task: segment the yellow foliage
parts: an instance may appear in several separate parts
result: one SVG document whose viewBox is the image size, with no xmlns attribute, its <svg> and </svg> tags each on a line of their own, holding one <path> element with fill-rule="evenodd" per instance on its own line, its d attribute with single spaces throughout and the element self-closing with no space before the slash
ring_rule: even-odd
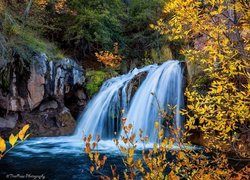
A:
<svg viewBox="0 0 250 180">
<path fill-rule="evenodd" d="M 14 136 L 12 133 L 9 137 L 9 143 L 10 143 L 13 148 L 18 138 L 18 135 Z"/>
<path fill-rule="evenodd" d="M 210 141 L 209 145 L 219 149 L 218 142 L 225 144 L 231 143 L 232 139 L 232 134 L 241 126 L 246 126 L 250 119 L 250 101 L 249 90 L 250 78 L 249 73 L 250 35 L 250 1 L 232 1 L 222 0 L 218 1 L 212 0 L 203 1 L 189 0 L 173 0 L 165 4 L 164 11 L 164 17 L 158 21 L 156 25 L 151 25 L 151 27 L 158 30 L 163 34 L 167 34 L 170 40 L 182 40 L 188 45 L 183 48 L 182 52 L 188 62 L 195 61 L 205 67 L 204 71 L 212 81 L 209 91 L 205 94 L 201 94 L 195 90 L 195 84 L 190 88 L 186 90 L 186 94 L 188 102 L 187 107 L 190 111 L 183 111 L 183 115 L 187 115 L 188 119 L 186 126 L 189 130 L 194 129 L 200 129 L 204 134 L 206 139 Z M 190 46 L 193 41 L 198 42 L 200 41 L 200 45 Z"/>
<path fill-rule="evenodd" d="M 4 140 L 4 138 L 3 140 L 0 136 L 0 149 L 1 153 L 5 152 L 6 148 L 6 144 Z"/>
<path fill-rule="evenodd" d="M 96 56 L 99 62 L 103 63 L 105 66 L 113 68 L 118 68 L 120 65 L 122 60 L 120 56 L 118 55 L 113 54 L 112 52 L 106 51 L 102 51 L 99 53 L 95 53 Z"/>
<path fill-rule="evenodd" d="M 12 133 L 9 137 L 9 144 L 12 146 L 7 150 L 6 151 L 7 147 L 6 149 L 6 144 L 5 140 L 1 137 L 0 138 L 0 159 L 5 155 L 13 148 L 18 144 L 19 144 L 25 140 L 29 135 L 30 134 L 26 135 L 27 130 L 29 129 L 29 125 L 28 124 L 26 125 L 20 130 L 18 134 L 14 135 Z M 18 136 L 21 141 L 17 143 L 18 138 Z"/>
<path fill-rule="evenodd" d="M 54 6 L 57 13 L 61 13 L 65 8 L 67 11 L 67 5 L 66 7 L 67 1 L 68 0 L 57 0 L 54 2 Z M 49 0 L 35 0 L 34 3 L 41 9 L 45 9 L 47 5 L 52 1 Z"/>
<path fill-rule="evenodd" d="M 43 9 L 48 5 L 49 1 L 50 0 L 36 0 L 34 3 L 40 7 L 42 9 Z"/>
<path fill-rule="evenodd" d="M 133 127 L 125 125 L 127 119 L 123 117 L 122 128 L 124 135 L 121 135 L 122 143 L 121 145 L 117 139 L 113 140 L 123 156 L 123 162 L 126 168 L 123 171 L 125 179 L 135 179 L 140 176 L 143 179 L 151 180 L 152 179 L 157 179 L 161 180 L 168 179 L 178 180 L 179 179 L 195 179 L 212 180 L 231 179 L 234 175 L 233 169 L 229 168 L 226 154 L 215 152 L 208 157 L 207 157 L 202 149 L 198 151 L 194 149 L 184 147 L 190 143 L 184 143 L 179 131 L 170 126 L 169 130 L 171 131 L 174 138 L 163 138 L 165 139 L 158 138 L 159 142 L 158 144 L 154 144 L 152 149 L 146 149 L 142 150 L 142 158 L 134 158 L 136 147 L 136 143 L 134 135 L 132 132 Z M 91 175 L 95 170 L 99 174 L 101 179 L 119 179 L 119 176 L 116 172 L 116 166 L 111 166 L 112 177 L 109 177 L 100 172 L 99 172 L 104 165 L 107 159 L 105 155 L 105 162 L 100 159 L 98 150 L 90 149 L 95 152 L 88 153 L 91 161 L 92 161 L 92 165 L 90 167 L 90 171 Z M 142 129 L 139 133 L 142 144 L 146 143 L 145 139 L 149 137 L 143 135 Z M 165 134 L 164 128 L 162 129 L 157 128 L 159 124 L 156 123 L 157 126 L 155 127 L 159 134 Z M 89 146 L 91 139 L 88 138 L 84 138 L 86 147 Z M 168 158 L 166 154 L 173 154 L 174 159 Z M 174 144 L 178 146 L 178 150 L 172 149 Z M 206 153 L 211 153 L 211 149 L 205 149 Z M 125 141 L 122 139 L 132 139 L 133 141 Z M 168 167 L 172 170 L 168 173 L 166 173 Z M 236 175 L 242 176 L 243 172 Z M 165 121 L 169 121 L 171 119 L 164 119 Z M 183 133 L 184 138 L 187 133 Z M 169 118 L 167 115 L 163 117 Z"/>
<path fill-rule="evenodd" d="M 22 141 L 25 140 L 29 135 L 29 134 L 25 136 L 26 132 L 29 128 L 29 125 L 28 124 L 24 126 L 21 131 L 19 131 L 18 135 L 21 141 L 22 139 Z"/>
</svg>

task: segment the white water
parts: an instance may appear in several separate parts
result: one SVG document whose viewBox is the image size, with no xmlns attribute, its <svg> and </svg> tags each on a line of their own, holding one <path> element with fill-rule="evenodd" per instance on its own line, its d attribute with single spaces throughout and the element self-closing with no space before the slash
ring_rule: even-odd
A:
<svg viewBox="0 0 250 180">
<path fill-rule="evenodd" d="M 120 112 L 123 108 L 127 113 L 123 116 L 127 117 L 127 123 L 133 124 L 133 130 L 138 133 L 141 128 L 145 134 L 149 136 L 149 140 L 153 142 L 156 138 L 156 133 L 154 127 L 155 121 L 160 121 L 159 116 L 159 109 L 156 98 L 157 98 L 161 109 L 168 110 L 167 105 L 176 106 L 176 115 L 174 121 L 175 127 L 181 127 L 181 118 L 178 112 L 183 104 L 183 72 L 179 61 L 168 61 L 159 66 L 155 65 L 147 66 L 141 69 L 136 69 L 127 74 L 109 80 L 105 82 L 99 92 L 88 105 L 85 111 L 80 118 L 80 123 L 78 124 L 76 132 L 74 136 L 80 138 L 86 135 L 92 134 L 93 136 L 100 135 L 102 139 L 113 139 L 115 131 L 119 133 L 121 124 L 120 117 L 121 119 Z M 139 88 L 132 99 L 131 105 L 128 104 L 127 99 L 128 95 L 126 93 L 128 83 L 138 74 L 145 71 L 149 73 Z M 152 93 L 156 94 L 153 97 Z"/>
<path fill-rule="evenodd" d="M 157 69 L 157 65 L 152 65 L 139 69 L 135 69 L 127 74 L 117 77 L 111 79 L 105 82 L 101 88 L 98 94 L 90 101 L 85 110 L 80 117 L 80 121 L 75 132 L 74 137 L 81 138 L 85 135 L 93 134 L 93 136 L 100 135 L 102 139 L 112 139 L 115 131 L 119 131 L 121 124 L 120 125 L 121 111 L 123 108 L 126 113 L 128 107 L 127 98 L 127 93 L 126 89 L 129 82 L 137 75 L 142 72 L 153 71 Z"/>
<path fill-rule="evenodd" d="M 127 118 L 127 124 L 133 124 L 133 131 L 138 133 L 141 128 L 144 133 L 149 136 L 149 141 L 156 142 L 157 135 L 156 130 L 154 127 L 155 122 L 159 120 L 159 124 L 162 123 L 159 114 L 159 110 L 162 109 L 171 113 L 168 107 L 169 104 L 172 107 L 176 106 L 176 114 L 174 119 L 173 124 L 176 128 L 181 128 L 182 124 L 181 118 L 179 112 L 180 108 L 183 107 L 184 102 L 183 95 L 183 74 L 181 66 L 178 61 L 168 61 L 156 69 L 149 72 L 148 76 L 138 90 L 133 98 L 132 103 L 126 116 Z"/>
<path fill-rule="evenodd" d="M 159 117 L 159 110 L 155 96 L 156 97 L 157 97 L 160 107 L 166 110 L 169 103 L 172 106 L 176 105 L 176 112 L 184 105 L 183 90 L 183 73 L 180 61 L 168 61 L 161 65 L 153 65 L 147 66 L 141 69 L 135 69 L 127 74 L 113 78 L 105 82 L 98 93 L 88 104 L 85 111 L 82 114 L 79 119 L 79 123 L 73 136 L 63 137 L 41 138 L 36 138 L 29 140 L 17 148 L 16 155 L 24 156 L 28 156 L 33 153 L 37 154 L 39 156 L 46 156 L 46 153 L 52 154 L 81 153 L 84 145 L 82 138 L 86 135 L 92 134 L 94 136 L 99 135 L 106 141 L 101 141 L 99 144 L 99 150 L 108 151 L 116 151 L 117 149 L 112 139 L 114 136 L 114 131 L 119 133 L 121 125 L 121 109 L 124 109 L 125 114 L 124 115 L 127 119 L 127 123 L 133 123 L 133 132 L 139 133 L 139 129 L 143 130 L 145 134 L 149 136 L 149 140 L 152 142 L 156 139 L 156 134 L 154 126 L 155 121 L 162 121 Z M 131 94 L 127 94 L 127 86 L 136 75 L 143 72 L 147 72 L 148 74 L 146 78 L 137 90 L 131 101 L 129 101 Z M 182 121 L 178 112 L 173 121 L 175 127 L 182 127 Z M 152 143 L 148 143 L 149 148 L 152 144 Z M 156 96 L 151 95 L 152 91 Z M 139 144 L 137 148 L 141 148 Z"/>
</svg>

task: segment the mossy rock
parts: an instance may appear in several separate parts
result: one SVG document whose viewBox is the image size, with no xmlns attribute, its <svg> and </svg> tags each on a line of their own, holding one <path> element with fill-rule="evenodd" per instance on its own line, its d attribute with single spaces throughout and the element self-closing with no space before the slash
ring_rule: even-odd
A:
<svg viewBox="0 0 250 180">
<path fill-rule="evenodd" d="M 119 74 L 115 71 L 109 70 L 91 70 L 86 72 L 86 76 L 87 80 L 86 89 L 88 96 L 92 96 L 99 91 L 100 88 L 104 81 L 118 75 Z"/>
</svg>

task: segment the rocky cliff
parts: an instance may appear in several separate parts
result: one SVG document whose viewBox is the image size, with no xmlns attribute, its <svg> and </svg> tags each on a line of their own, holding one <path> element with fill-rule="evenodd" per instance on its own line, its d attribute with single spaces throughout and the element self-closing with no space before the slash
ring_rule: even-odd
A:
<svg viewBox="0 0 250 180">
<path fill-rule="evenodd" d="M 35 55 L 31 61 L 25 64 L 26 69 L 22 67 L 19 62 L 12 63 L 11 68 L 0 69 L 1 84 L 0 85 L 0 131 L 2 135 L 5 132 L 15 131 L 28 122 L 31 126 L 31 136 L 49 136 L 68 135 L 73 132 L 76 122 L 75 120 L 79 113 L 82 111 L 86 104 L 87 98 L 83 88 L 85 80 L 84 75 L 84 70 L 73 60 L 67 58 L 54 61 L 50 61 L 46 54 L 41 54 L 39 55 Z"/>
</svg>

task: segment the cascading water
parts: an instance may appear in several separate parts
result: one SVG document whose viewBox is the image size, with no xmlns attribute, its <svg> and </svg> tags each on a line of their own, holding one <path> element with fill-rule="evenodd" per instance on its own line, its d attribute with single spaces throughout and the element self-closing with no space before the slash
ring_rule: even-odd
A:
<svg viewBox="0 0 250 180">
<path fill-rule="evenodd" d="M 127 124 L 133 124 L 133 131 L 138 133 L 141 128 L 144 133 L 149 136 L 149 141 L 153 142 L 157 139 L 157 135 L 156 130 L 154 126 L 155 121 L 162 121 L 159 117 L 159 110 L 162 109 L 169 112 L 168 105 L 172 107 L 176 106 L 176 114 L 173 122 L 176 128 L 181 128 L 182 125 L 181 118 L 179 111 L 184 104 L 183 91 L 183 73 L 181 65 L 178 61 L 168 61 L 156 69 L 149 72 L 148 76 L 138 90 L 133 98 L 132 103 L 126 116 L 127 118 Z"/>
<path fill-rule="evenodd" d="M 125 113 L 124 115 L 127 119 L 127 123 L 133 124 L 133 131 L 138 134 L 140 129 L 144 130 L 144 134 L 148 135 L 151 142 L 156 139 L 156 133 L 154 129 L 154 124 L 156 120 L 160 121 L 158 114 L 159 110 L 156 98 L 156 96 L 160 107 L 166 110 L 169 103 L 172 106 L 176 105 L 176 112 L 183 106 L 183 72 L 181 62 L 170 60 L 161 65 L 153 65 L 147 66 L 141 69 L 135 69 L 127 74 L 113 78 L 105 82 L 98 93 L 89 103 L 79 119 L 79 123 L 73 136 L 62 137 L 35 138 L 27 140 L 24 144 L 17 147 L 16 150 L 15 155 L 22 156 L 45 156 L 51 154 L 77 154 L 81 154 L 83 145 L 83 136 L 91 134 L 94 136 L 100 135 L 102 140 L 106 140 L 99 143 L 99 150 L 108 151 L 112 149 L 115 153 L 117 149 L 113 142 L 108 140 L 112 140 L 116 131 L 118 136 L 121 128 L 121 111 L 123 108 Z M 133 79 L 141 73 L 148 73 L 145 79 L 134 94 L 128 91 L 128 87 Z M 179 113 L 176 113 L 174 123 L 176 127 L 181 127 L 182 121 Z M 147 147 L 151 146 L 149 143 Z"/>
<path fill-rule="evenodd" d="M 117 77 L 111 79 L 105 82 L 101 88 L 99 92 L 92 100 L 88 105 L 85 111 L 80 118 L 80 122 L 78 125 L 74 136 L 81 138 L 85 135 L 91 134 L 95 136 L 96 135 L 100 135 L 102 139 L 110 139 L 114 136 L 114 132 L 118 132 L 120 129 L 121 123 L 120 125 L 121 111 L 123 109 L 125 113 L 127 111 L 128 103 L 127 97 L 129 96 L 126 91 L 129 82 L 137 75 L 142 72 L 148 72 L 154 71 L 157 67 L 157 65 L 152 65 L 139 69 L 135 69 L 127 74 Z"/>
<path fill-rule="evenodd" d="M 94 179 L 93 174 L 89 173 L 89 155 L 83 152 L 84 143 L 82 139 L 84 135 L 92 134 L 93 136 L 100 135 L 102 140 L 98 144 L 98 151 L 102 154 L 106 154 L 109 158 L 104 169 L 106 175 L 111 164 L 115 164 L 118 170 L 124 168 L 120 154 L 113 140 L 115 130 L 118 137 L 121 127 L 121 109 L 124 109 L 124 115 L 127 119 L 126 123 L 132 123 L 134 132 L 138 135 L 140 129 L 144 130 L 144 134 L 148 135 L 151 142 L 146 144 L 146 148 L 152 148 L 152 142 L 157 138 L 154 126 L 155 121 L 162 121 L 158 116 L 158 106 L 166 110 L 169 103 L 172 106 L 176 105 L 177 112 L 183 104 L 182 80 L 183 74 L 180 61 L 168 61 L 161 65 L 152 65 L 139 69 L 135 69 L 127 74 L 109 80 L 104 83 L 99 92 L 89 103 L 79 119 L 80 121 L 73 136 L 66 136 L 42 138 L 30 138 L 10 151 L 7 156 L 0 161 L 0 178 L 4 179 L 10 175 L 23 174 L 29 177 L 35 174 L 42 174 L 42 177 L 52 179 Z M 54 81 L 54 77 L 57 79 L 64 77 L 66 72 L 64 67 L 71 61 L 63 61 L 63 65 L 59 65 L 50 63 L 50 79 L 53 83 L 51 87 L 52 93 L 63 93 L 64 89 L 64 81 Z M 75 77 L 70 77 L 64 80 L 75 83 L 82 80 L 81 72 L 76 69 L 73 73 Z M 182 122 L 179 113 L 177 113 L 173 121 L 176 127 L 181 127 Z M 140 151 L 136 151 L 134 155 L 135 159 L 141 157 Z M 143 144 L 137 143 L 137 149 L 145 148 Z M 142 76 L 144 81 L 140 81 Z M 173 149 L 178 147 L 173 145 Z"/>
<path fill-rule="evenodd" d="M 183 74 L 180 62 L 178 61 L 168 61 L 160 66 L 154 65 L 148 66 L 141 69 L 136 69 L 125 75 L 111 79 L 105 82 L 99 92 L 88 105 L 85 111 L 80 118 L 80 122 L 78 125 L 76 132 L 74 136 L 81 139 L 85 135 L 93 134 L 93 136 L 100 135 L 102 139 L 112 139 L 114 136 L 114 132 L 119 132 L 121 124 L 120 120 L 121 116 L 120 115 L 121 109 L 124 109 L 125 115 L 127 118 L 127 123 L 133 124 L 133 130 L 138 133 L 141 128 L 149 137 L 150 141 L 154 141 L 156 138 L 156 133 L 154 129 L 154 122 L 158 120 L 159 109 L 158 105 L 166 110 L 167 110 L 167 105 L 176 106 L 176 114 L 174 122 L 176 127 L 181 127 L 181 118 L 178 112 L 183 105 Z M 128 106 L 126 89 L 129 82 L 139 73 L 144 71 L 149 73 L 139 88 L 132 99 L 131 105 Z M 151 94 L 154 93 L 154 96 Z M 156 97 L 158 101 L 157 103 Z"/>
</svg>

